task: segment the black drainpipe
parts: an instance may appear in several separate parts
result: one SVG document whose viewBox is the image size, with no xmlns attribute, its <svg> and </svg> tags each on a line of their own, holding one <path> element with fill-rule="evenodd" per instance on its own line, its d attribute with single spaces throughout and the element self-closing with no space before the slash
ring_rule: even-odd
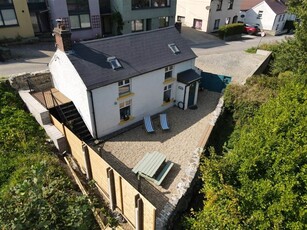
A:
<svg viewBox="0 0 307 230">
<path fill-rule="evenodd" d="M 94 106 L 93 97 L 92 90 L 88 91 L 90 92 L 91 101 L 93 116 L 94 124 L 95 134 L 95 138 L 99 138 L 97 136 L 97 128 L 95 114 L 95 110 Z"/>
<path fill-rule="evenodd" d="M 185 84 L 184 95 L 183 102 L 183 106 L 182 110 L 184 110 L 185 106 L 186 90 L 186 89 L 189 85 L 188 83 L 186 86 Z"/>
</svg>

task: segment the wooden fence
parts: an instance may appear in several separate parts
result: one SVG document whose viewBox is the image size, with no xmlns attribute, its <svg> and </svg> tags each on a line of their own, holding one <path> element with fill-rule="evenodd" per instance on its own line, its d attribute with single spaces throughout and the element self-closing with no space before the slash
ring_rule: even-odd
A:
<svg viewBox="0 0 307 230">
<path fill-rule="evenodd" d="M 88 179 L 93 179 L 104 197 L 108 199 L 111 209 L 114 210 L 120 211 L 129 223 L 137 230 L 147 230 L 155 229 L 156 215 L 156 208 L 143 196 L 118 172 L 108 163 L 94 150 L 88 145 L 83 142 L 71 131 L 67 127 L 62 124 L 55 118 L 51 115 L 51 119 L 54 125 L 65 135 L 72 154 L 78 163 L 81 169 L 86 175 Z"/>
</svg>

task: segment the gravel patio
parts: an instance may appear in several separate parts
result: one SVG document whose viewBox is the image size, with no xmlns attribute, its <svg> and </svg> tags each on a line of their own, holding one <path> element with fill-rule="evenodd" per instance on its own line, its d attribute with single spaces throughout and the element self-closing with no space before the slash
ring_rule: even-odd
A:
<svg viewBox="0 0 307 230">
<path fill-rule="evenodd" d="M 166 111 L 171 131 L 162 131 L 159 127 L 159 118 L 152 119 L 156 130 L 155 134 L 148 134 L 141 125 L 111 139 L 104 143 L 103 150 L 110 153 L 125 165 L 131 169 L 141 160 L 146 153 L 158 151 L 166 155 L 166 160 L 174 161 L 174 166 L 164 180 L 161 186 L 152 185 L 169 199 L 178 193 L 177 189 L 178 185 L 187 173 L 187 169 L 195 152 L 203 143 L 204 136 L 210 128 L 210 120 L 214 117 L 213 113 L 221 95 L 218 93 L 207 91 L 201 91 L 198 97 L 198 109 L 194 110 L 189 109 L 184 111 L 176 107 L 172 107 Z"/>
</svg>

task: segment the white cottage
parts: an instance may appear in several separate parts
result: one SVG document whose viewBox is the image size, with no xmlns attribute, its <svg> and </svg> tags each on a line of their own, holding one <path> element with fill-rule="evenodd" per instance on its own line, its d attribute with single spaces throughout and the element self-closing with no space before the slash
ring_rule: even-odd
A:
<svg viewBox="0 0 307 230">
<path fill-rule="evenodd" d="M 286 12 L 287 11 L 286 0 L 242 0 L 240 16 L 240 20 L 248 24 L 258 24 L 261 29 L 271 34 L 276 35 L 282 33 L 287 20 L 291 21 L 295 20 L 295 16 Z"/>
<path fill-rule="evenodd" d="M 71 45 L 68 31 L 59 26 L 54 31 L 58 48 L 49 64 L 54 86 L 73 102 L 88 129 L 94 138 L 100 138 L 117 131 L 142 120 L 144 116 L 157 114 L 175 105 L 183 110 L 196 105 L 200 77 L 194 70 L 196 56 L 176 29 L 172 27 L 96 40 Z"/>
<path fill-rule="evenodd" d="M 240 10 L 240 6 L 241 0 L 202 0 L 204 1 L 196 0 L 177 0 L 177 6 L 176 15 L 177 21 L 181 21 L 183 25 L 197 29 L 206 32 L 213 32 L 218 30 L 220 26 L 237 22 Z"/>
</svg>

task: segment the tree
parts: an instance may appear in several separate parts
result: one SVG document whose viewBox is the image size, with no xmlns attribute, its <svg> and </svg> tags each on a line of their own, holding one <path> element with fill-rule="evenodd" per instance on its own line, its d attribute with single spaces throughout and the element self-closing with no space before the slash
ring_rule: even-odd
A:
<svg viewBox="0 0 307 230">
<path fill-rule="evenodd" d="M 195 214 L 195 218 L 187 218 L 192 229 L 269 229 L 273 228 L 302 229 L 307 228 L 307 212 L 306 208 L 307 202 L 307 134 L 307 88 L 294 76 L 281 88 L 277 97 L 270 100 L 262 106 L 249 121 L 250 122 L 243 125 L 238 135 L 232 139 L 232 149 L 222 157 L 218 157 L 214 154 L 205 159 L 201 168 L 204 187 L 202 191 L 205 196 L 204 209 L 200 212 Z"/>
<path fill-rule="evenodd" d="M 39 162 L 35 162 L 31 167 L 22 169 L 22 176 L 23 180 L 18 179 L 16 184 L 6 191 L 1 194 L 0 205 L 0 225 L 6 229 L 93 229 L 97 229 L 97 227 L 86 197 L 81 194 L 74 191 L 75 189 L 66 176 L 65 178 L 63 171 L 59 169 L 56 161 L 50 157 L 45 157 L 45 159 Z"/>
<path fill-rule="evenodd" d="M 45 134 L 36 122 L 33 117 L 24 110 L 22 102 L 15 91 L 6 83 L 0 82 L 0 176 L 0 225 L 2 229 L 96 229 L 97 225 L 91 211 L 91 206 L 87 203 L 87 198 L 82 195 L 66 176 L 58 159 L 54 156 L 49 148 L 45 143 Z"/>
<path fill-rule="evenodd" d="M 234 132 L 229 140 L 227 151 L 221 156 L 216 156 L 213 151 L 209 157 L 205 157 L 201 169 L 204 185 L 202 191 L 205 197 L 204 208 L 186 219 L 186 225 L 192 229 L 307 229 L 307 104 L 307 87 L 306 58 L 307 30 L 306 25 L 307 19 L 306 0 L 289 0 L 289 9 L 297 15 L 301 22 L 296 25 L 296 37 L 273 48 L 274 60 L 272 67 L 273 76 L 259 79 L 252 79 L 258 86 L 251 84 L 243 87 L 229 88 L 225 95 L 225 102 L 236 115 L 236 119 L 241 121 L 236 127 Z M 258 89 L 265 89 L 265 100 L 260 100 Z M 263 85 L 259 88 L 259 80 Z M 276 89 L 272 90 L 274 84 Z"/>
</svg>

